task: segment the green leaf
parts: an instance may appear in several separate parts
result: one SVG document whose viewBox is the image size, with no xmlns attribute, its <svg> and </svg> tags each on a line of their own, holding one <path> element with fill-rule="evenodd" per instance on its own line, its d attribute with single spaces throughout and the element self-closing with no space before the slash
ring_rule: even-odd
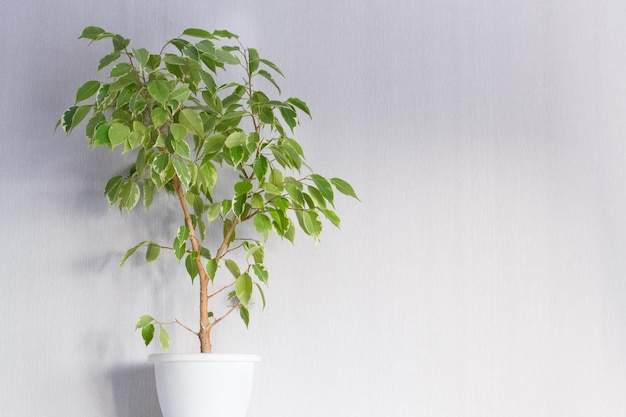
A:
<svg viewBox="0 0 626 417">
<path fill-rule="evenodd" d="M 178 177 L 185 188 L 189 188 L 190 183 L 191 179 L 191 175 L 186 163 L 184 161 L 177 159 L 173 159 L 172 162 L 173 166 Z"/>
<path fill-rule="evenodd" d="M 272 229 L 272 224 L 270 219 L 262 213 L 259 213 L 254 216 L 254 221 L 253 219 L 254 226 L 258 233 L 262 235 L 266 242 Z"/>
<path fill-rule="evenodd" d="M 139 48 L 141 49 L 133 50 L 133 55 L 138 62 L 141 68 L 145 67 L 147 63 L 150 56 L 150 55 L 149 51 L 144 48 Z"/>
<path fill-rule="evenodd" d="M 150 180 L 145 180 L 144 185 L 144 200 L 143 198 L 144 205 L 146 209 L 149 209 L 152 204 L 156 192 L 156 188 L 154 182 Z"/>
<path fill-rule="evenodd" d="M 262 155 L 255 159 L 253 166 L 253 170 L 256 177 L 262 184 L 265 180 L 265 176 L 268 170 L 269 165 L 268 161 L 266 157 Z"/>
<path fill-rule="evenodd" d="M 144 315 L 140 317 L 136 324 L 135 330 L 142 328 L 148 324 L 154 321 L 154 318 L 148 315 Z"/>
<path fill-rule="evenodd" d="M 256 286 L 258 290 L 260 295 L 261 295 L 262 303 L 262 309 L 264 310 L 266 306 L 266 301 L 264 293 L 261 287 L 258 283 L 254 283 Z"/>
<path fill-rule="evenodd" d="M 259 280 L 260 281 L 266 285 L 268 285 L 268 279 L 269 275 L 267 270 L 264 265 L 260 264 L 254 264 L 253 263 L 252 268 L 255 274 Z"/>
<path fill-rule="evenodd" d="M 249 48 L 248 50 L 249 72 L 251 74 L 258 70 L 259 64 L 259 55 L 257 50 L 253 48 Z"/>
<path fill-rule="evenodd" d="M 110 179 L 106 184 L 104 193 L 108 200 L 110 205 L 112 205 L 116 203 L 118 199 L 120 189 L 124 182 L 124 178 L 121 176 L 115 176 Z"/>
<path fill-rule="evenodd" d="M 253 283 L 252 279 L 250 275 L 246 273 L 239 276 L 236 280 L 235 285 L 235 290 L 237 297 L 241 302 L 244 306 L 248 304 L 250 300 L 253 288 Z"/>
<path fill-rule="evenodd" d="M 160 326 L 159 336 L 159 340 L 163 350 L 166 351 L 169 349 L 169 343 L 170 339 L 168 333 L 163 326 Z"/>
<path fill-rule="evenodd" d="M 247 328 L 249 324 L 249 312 L 244 306 L 240 305 L 239 308 L 240 316 L 244 323 Z"/>
<path fill-rule="evenodd" d="M 111 78 L 119 78 L 133 71 L 133 67 L 128 63 L 119 63 L 112 68 L 109 74 L 110 79 Z"/>
<path fill-rule="evenodd" d="M 179 140 L 174 143 L 174 147 L 176 154 L 186 159 L 190 159 L 190 150 L 189 146 L 187 142 L 183 140 Z"/>
<path fill-rule="evenodd" d="M 295 97 L 292 97 L 288 99 L 287 98 L 286 102 L 291 104 L 301 110 L 310 117 L 311 117 L 311 113 L 306 103 L 300 99 Z"/>
<path fill-rule="evenodd" d="M 228 51 L 222 48 L 219 48 L 215 50 L 215 56 L 217 60 L 225 64 L 227 64 L 236 65 L 240 63 L 239 59 L 234 55 Z"/>
<path fill-rule="evenodd" d="M 238 278 L 241 274 L 239 267 L 236 262 L 230 259 L 225 259 L 225 264 L 226 268 L 230 271 L 233 276 L 233 277 Z"/>
<path fill-rule="evenodd" d="M 273 84 L 279 93 L 281 93 L 281 89 L 280 88 L 270 73 L 262 69 L 258 71 L 258 74 L 265 78 L 266 79 L 272 84 Z"/>
<path fill-rule="evenodd" d="M 338 228 L 340 227 L 340 218 L 334 211 L 326 209 L 322 209 L 321 211 L 324 215 L 332 224 Z"/>
<path fill-rule="evenodd" d="M 188 132 L 187 128 L 181 124 L 176 123 L 172 123 L 169 128 L 172 135 L 176 141 L 179 141 L 183 139 L 187 136 Z"/>
<path fill-rule="evenodd" d="M 78 39 L 84 38 L 88 39 L 95 40 L 101 36 L 102 35 L 106 33 L 105 30 L 99 27 L 93 26 L 89 26 L 85 28 L 84 28 L 82 32 L 82 33 Z"/>
<path fill-rule="evenodd" d="M 231 133 L 226 139 L 224 143 L 227 148 L 232 148 L 245 145 L 247 137 L 247 136 L 244 132 L 238 131 L 234 131 L 236 132 Z"/>
<path fill-rule="evenodd" d="M 100 87 L 101 83 L 95 80 L 91 80 L 93 81 L 88 81 L 81 86 L 77 91 L 76 96 L 76 103 L 77 103 L 91 97 L 96 94 Z"/>
<path fill-rule="evenodd" d="M 280 107 L 279 110 L 281 114 L 281 115 L 287 124 L 290 128 L 292 132 L 298 123 L 297 116 L 296 112 L 292 109 L 284 108 Z"/>
<path fill-rule="evenodd" d="M 131 256 L 141 247 L 148 244 L 148 242 L 147 241 L 143 241 L 138 244 L 127 251 L 119 263 L 119 266 L 123 266 L 127 259 Z"/>
<path fill-rule="evenodd" d="M 146 346 L 148 346 L 151 342 L 153 340 L 155 328 L 153 324 L 148 324 L 142 328 L 142 337 L 144 341 Z"/>
<path fill-rule="evenodd" d="M 135 207 L 139 200 L 140 196 L 140 189 L 137 183 L 133 182 L 125 182 L 122 186 L 120 190 L 119 199 L 119 203 L 120 209 L 125 208 L 130 211 L 131 209 Z"/>
<path fill-rule="evenodd" d="M 343 194 L 354 198 L 360 201 L 360 200 L 357 196 L 352 186 L 347 182 L 339 178 L 331 178 L 330 180 L 337 190 Z"/>
<path fill-rule="evenodd" d="M 206 266 L 206 270 L 207 274 L 211 280 L 214 280 L 218 265 L 217 261 L 215 259 L 211 259 L 207 262 Z"/>
<path fill-rule="evenodd" d="M 328 180 L 320 175 L 316 174 L 312 174 L 311 177 L 317 188 L 325 199 L 332 205 L 333 204 L 334 194 L 331 184 Z"/>
<path fill-rule="evenodd" d="M 219 203 L 214 203 L 210 205 L 209 206 L 207 210 L 207 215 L 208 221 L 209 223 L 216 219 L 219 215 L 221 210 L 221 204 Z"/>
<path fill-rule="evenodd" d="M 259 59 L 259 61 L 267 66 L 273 70 L 284 78 L 284 75 L 277 65 L 270 61 L 266 59 Z"/>
<path fill-rule="evenodd" d="M 214 36 L 231 39 L 233 38 L 237 39 L 238 37 L 239 36 L 227 30 L 215 30 L 213 33 Z"/>
<path fill-rule="evenodd" d="M 98 71 L 100 71 L 111 63 L 115 61 L 120 58 L 121 55 L 120 52 L 113 52 L 103 57 L 99 62 L 98 67 Z"/>
<path fill-rule="evenodd" d="M 161 80 L 157 80 L 149 83 L 147 89 L 149 94 L 158 102 L 165 106 L 167 102 L 169 95 L 169 88 L 166 82 Z"/>
<path fill-rule="evenodd" d="M 214 37 L 211 33 L 205 30 L 196 28 L 188 28 L 183 31 L 182 35 L 201 38 L 209 39 L 213 39 Z"/>
<path fill-rule="evenodd" d="M 186 251 L 186 243 L 190 236 L 190 232 L 188 226 L 180 226 L 176 237 L 173 245 L 176 257 L 181 260 Z"/>
<path fill-rule="evenodd" d="M 179 123 L 186 127 L 188 131 L 195 135 L 202 136 L 204 135 L 203 123 L 200 115 L 193 110 L 188 108 L 180 110 L 179 117 Z"/>
<path fill-rule="evenodd" d="M 157 106 L 152 109 L 151 113 L 151 117 L 153 124 L 156 128 L 160 128 L 162 125 L 166 123 L 169 118 L 169 114 L 168 113 L 163 107 Z"/>
<path fill-rule="evenodd" d="M 160 248 L 158 245 L 154 244 L 150 243 L 152 244 L 149 244 L 146 253 L 146 262 L 151 262 L 158 258 L 160 252 Z"/>
<path fill-rule="evenodd" d="M 192 254 L 190 254 L 186 257 L 185 262 L 185 266 L 188 273 L 191 278 L 192 282 L 192 284 L 195 278 L 198 274 L 198 269 L 196 261 L 197 253 L 196 256 L 192 256 Z"/>
<path fill-rule="evenodd" d="M 190 96 L 190 92 L 189 85 L 187 84 L 183 84 L 175 90 L 171 92 L 169 96 L 169 100 L 174 100 L 180 103 L 184 103 L 189 97 Z"/>
<path fill-rule="evenodd" d="M 108 136 L 111 147 L 114 147 L 125 142 L 128 138 L 130 133 L 130 128 L 126 125 L 119 123 L 115 122 L 110 125 L 108 132 Z"/>
<path fill-rule="evenodd" d="M 322 230 L 322 224 L 320 220 L 318 215 L 313 211 L 297 211 L 296 216 L 302 229 L 306 232 L 305 233 L 317 239 L 318 239 L 320 234 Z"/>
</svg>

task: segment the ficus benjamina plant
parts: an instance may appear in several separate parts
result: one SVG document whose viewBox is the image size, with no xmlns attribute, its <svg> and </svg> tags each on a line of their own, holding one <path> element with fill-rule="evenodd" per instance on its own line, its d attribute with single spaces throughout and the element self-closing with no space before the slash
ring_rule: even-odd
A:
<svg viewBox="0 0 626 417">
<path fill-rule="evenodd" d="M 180 37 L 169 40 L 157 53 L 130 47 L 130 40 L 90 25 L 79 36 L 92 42 L 110 39 L 113 50 L 98 61 L 98 72 L 109 68 L 107 81 L 88 80 L 76 92 L 75 103 L 64 112 L 58 123 L 68 135 L 82 122 L 86 122 L 85 134 L 90 146 L 114 149 L 131 164 L 127 175 L 114 175 L 106 184 L 104 193 L 110 204 L 128 212 L 141 204 L 149 209 L 157 193 L 164 192 L 172 196 L 180 210 L 181 225 L 170 243 L 143 240 L 125 253 L 120 265 L 142 248 L 147 262 L 154 261 L 164 251 L 170 252 L 184 265 L 193 285 L 199 280 L 199 327 L 197 331 L 177 320 L 164 322 L 149 315 L 141 316 L 136 325 L 146 345 L 153 341 L 157 328 L 162 349 L 168 350 L 169 336 L 164 325 L 178 324 L 199 337 L 201 352 L 211 352 L 211 329 L 236 310 L 247 327 L 249 320 L 249 307 L 253 299 L 266 303 L 263 289 L 268 283 L 269 274 L 264 264 L 265 244 L 272 232 L 293 243 L 297 227 L 317 241 L 322 231 L 322 218 L 339 227 L 340 219 L 334 210 L 335 191 L 359 199 L 351 185 L 340 178 L 328 178 L 313 172 L 306 163 L 302 146 L 292 137 L 300 114 L 311 116 L 308 106 L 300 98 L 276 99 L 258 87 L 264 86 L 280 96 L 281 91 L 276 79 L 284 74 L 273 62 L 260 57 L 257 49 L 244 47 L 236 34 L 223 30 L 185 29 Z M 226 305 L 214 305 L 215 295 L 228 293 Z M 225 198 L 217 198 L 216 184 L 230 191 Z M 218 274 L 227 276 L 218 286 L 215 279 Z"/>
</svg>

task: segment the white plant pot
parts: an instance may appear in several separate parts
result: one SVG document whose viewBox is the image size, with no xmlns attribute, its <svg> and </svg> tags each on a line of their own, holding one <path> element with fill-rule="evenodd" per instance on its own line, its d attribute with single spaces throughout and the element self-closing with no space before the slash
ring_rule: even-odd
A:
<svg viewBox="0 0 626 417">
<path fill-rule="evenodd" d="M 200 354 L 156 354 L 150 355 L 149 360 L 154 363 L 157 392 L 163 417 L 245 417 L 251 395 L 253 379 L 254 364 L 260 360 L 260 356 L 239 354 Z"/>
</svg>

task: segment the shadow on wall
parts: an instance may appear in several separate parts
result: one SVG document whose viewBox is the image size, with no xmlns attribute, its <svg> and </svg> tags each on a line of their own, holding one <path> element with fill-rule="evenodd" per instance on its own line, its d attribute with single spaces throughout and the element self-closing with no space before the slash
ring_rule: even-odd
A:
<svg viewBox="0 0 626 417">
<path fill-rule="evenodd" d="M 145 365 L 125 366 L 121 366 L 112 370 L 109 375 L 112 386 L 112 391 L 115 404 L 115 417 L 162 417 L 158 402 L 156 387 L 154 383 L 154 370 L 152 364 L 146 363 Z"/>
</svg>

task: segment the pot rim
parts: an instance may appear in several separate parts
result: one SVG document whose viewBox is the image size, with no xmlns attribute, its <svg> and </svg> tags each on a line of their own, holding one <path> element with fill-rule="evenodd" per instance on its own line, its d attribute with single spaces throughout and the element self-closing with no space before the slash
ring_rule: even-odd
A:
<svg viewBox="0 0 626 417">
<path fill-rule="evenodd" d="M 153 363 L 160 362 L 261 362 L 261 356 L 254 354 L 240 354 L 218 353 L 194 353 L 190 354 L 178 353 L 157 353 L 148 355 L 148 361 Z"/>
</svg>

